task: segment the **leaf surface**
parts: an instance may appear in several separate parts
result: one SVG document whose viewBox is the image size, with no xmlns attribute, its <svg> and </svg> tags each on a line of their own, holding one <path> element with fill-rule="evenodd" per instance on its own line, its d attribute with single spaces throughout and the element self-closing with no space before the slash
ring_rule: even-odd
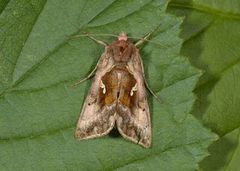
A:
<svg viewBox="0 0 240 171">
<path fill-rule="evenodd" d="M 178 16 L 187 17 L 183 24 L 183 30 L 181 35 L 184 39 L 184 45 L 181 54 L 188 56 L 192 64 L 203 71 L 203 75 L 197 85 L 195 91 L 198 97 L 192 111 L 204 124 L 211 128 L 214 132 L 218 133 L 221 138 L 209 148 L 212 155 L 202 162 L 201 167 L 205 170 L 228 170 L 234 158 L 239 158 L 239 154 L 237 151 L 239 145 L 238 140 L 239 135 L 235 133 L 238 132 L 240 125 L 240 100 L 239 96 L 240 90 L 240 81 L 239 77 L 240 71 L 240 67 L 239 63 L 240 55 L 239 43 L 240 37 L 240 2 L 237 0 L 231 0 L 227 1 L 221 0 L 217 1 L 213 0 L 182 1 L 174 0 L 169 5 L 168 11 Z M 233 153 L 235 157 L 231 157 Z"/>
<path fill-rule="evenodd" d="M 200 71 L 191 66 L 187 59 L 179 54 L 183 42 L 178 36 L 182 19 L 165 13 L 168 1 L 143 1 L 137 0 L 127 2 L 128 8 L 125 8 L 126 2 L 113 0 L 103 1 L 71 0 L 58 1 L 54 0 L 46 1 L 22 1 L 9 1 L 4 8 L 0 16 L 0 26 L 1 30 L 0 73 L 1 80 L 0 85 L 0 152 L 0 170 L 128 170 L 132 169 L 143 170 L 154 170 L 158 168 L 162 170 L 195 170 L 199 161 L 208 154 L 206 149 L 211 142 L 216 139 L 216 135 L 212 133 L 201 125 L 190 113 L 195 98 L 192 92 L 200 75 Z M 70 87 L 74 82 L 87 75 L 96 63 L 104 48 L 85 37 L 76 38 L 76 36 L 84 32 L 93 33 L 106 33 L 117 34 L 123 30 L 131 37 L 140 38 L 160 25 L 160 29 L 152 35 L 151 42 L 146 42 L 140 49 L 148 82 L 155 92 L 161 97 L 163 104 L 159 104 L 155 99 L 149 97 L 153 129 L 153 141 L 152 148 L 145 149 L 122 138 L 109 135 L 102 138 L 79 142 L 74 139 L 73 135 L 79 111 L 90 85 L 90 81 L 84 83 L 75 88 Z M 109 43 L 115 39 L 112 37 L 95 37 Z"/>
</svg>

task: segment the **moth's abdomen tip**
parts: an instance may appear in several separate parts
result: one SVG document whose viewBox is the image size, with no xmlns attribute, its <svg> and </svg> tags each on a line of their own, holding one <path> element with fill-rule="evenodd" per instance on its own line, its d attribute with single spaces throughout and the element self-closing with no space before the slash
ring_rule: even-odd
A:
<svg viewBox="0 0 240 171">
<path fill-rule="evenodd" d="M 121 41 L 122 40 L 127 41 L 128 38 L 125 32 L 121 32 L 118 37 L 118 40 Z"/>
</svg>

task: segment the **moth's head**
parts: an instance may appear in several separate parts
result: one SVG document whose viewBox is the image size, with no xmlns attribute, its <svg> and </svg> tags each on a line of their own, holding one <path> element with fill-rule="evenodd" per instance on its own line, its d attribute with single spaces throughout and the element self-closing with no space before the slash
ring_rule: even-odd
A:
<svg viewBox="0 0 240 171">
<path fill-rule="evenodd" d="M 130 57 L 131 58 L 133 50 L 132 44 L 129 41 L 128 43 L 128 38 L 126 34 L 127 33 L 121 32 L 119 35 L 117 40 L 113 42 L 110 46 L 111 49 L 113 54 L 113 59 L 114 57 L 115 61 L 121 62 L 125 62 L 129 61 Z"/>
<path fill-rule="evenodd" d="M 120 54 L 114 54 L 116 55 L 120 55 L 120 56 L 129 48 L 129 44 L 127 40 L 128 38 L 126 34 L 127 33 L 121 32 L 118 37 L 118 41 L 117 39 L 115 46 L 117 47 L 115 48 L 119 48 L 118 51 L 119 49 L 118 53 Z"/>
<path fill-rule="evenodd" d="M 118 37 L 118 40 L 121 41 L 127 41 L 128 38 L 126 34 L 127 33 L 121 32 Z"/>
</svg>

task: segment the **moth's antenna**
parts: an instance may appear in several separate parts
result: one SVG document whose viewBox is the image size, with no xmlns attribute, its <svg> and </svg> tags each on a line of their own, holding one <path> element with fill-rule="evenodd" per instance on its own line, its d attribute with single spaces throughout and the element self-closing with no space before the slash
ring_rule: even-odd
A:
<svg viewBox="0 0 240 171">
<path fill-rule="evenodd" d="M 70 39 L 73 39 L 83 37 L 88 37 L 93 40 L 99 44 L 102 44 L 103 46 L 103 43 L 108 44 L 95 38 L 92 36 L 105 37 L 114 37 L 118 38 L 120 36 L 118 35 L 112 34 L 108 34 L 102 33 L 104 34 L 99 34 L 85 33 L 87 34 L 82 34 L 71 36 Z M 151 35 L 156 29 L 155 30 L 149 33 L 138 41 L 135 45 L 135 46 L 137 45 L 138 46 L 145 42 L 145 41 L 148 42 L 152 43 L 158 46 L 160 46 L 166 48 L 169 46 L 165 46 L 153 41 L 147 39 L 151 36 Z M 128 36 L 129 39 L 139 39 L 139 37 Z M 147 36 L 149 37 L 146 37 Z M 99 43 L 100 42 L 102 43 Z"/>
<path fill-rule="evenodd" d="M 107 46 L 107 43 L 104 42 L 93 37 L 89 35 L 86 36 L 88 37 L 97 43 L 103 45 L 103 46 Z"/>
<path fill-rule="evenodd" d="M 87 34 L 83 34 L 72 36 L 71 35 L 70 39 L 83 37 L 87 37 L 99 44 L 104 45 L 102 46 L 107 46 L 107 43 L 104 42 L 95 38 L 92 36 L 90 35 L 92 34 L 85 33 Z M 94 35 L 99 36 L 98 34 L 94 34 Z M 107 36 L 109 36 L 108 34 Z"/>
<path fill-rule="evenodd" d="M 97 34 L 93 33 L 95 34 L 87 33 L 83 33 L 85 34 L 80 34 L 72 36 L 69 38 L 71 39 L 83 37 L 89 37 L 93 38 L 93 36 L 104 37 L 116 37 L 117 39 L 118 36 L 114 34 Z"/>
<path fill-rule="evenodd" d="M 137 43 L 141 41 L 142 40 L 143 42 L 137 45 L 138 46 L 145 42 L 149 42 L 157 46 L 164 47 L 162 48 L 167 48 L 170 46 L 160 44 L 154 41 L 149 40 L 145 39 L 143 40 L 143 37 L 142 39 L 138 41 Z M 137 37 L 129 37 L 127 38 L 133 39 L 137 39 Z M 134 45 L 136 46 L 136 44 Z"/>
<path fill-rule="evenodd" d="M 148 33 L 142 38 L 137 42 L 136 41 L 135 46 L 138 46 L 142 44 L 146 41 L 150 41 L 148 39 L 153 33 L 159 29 L 160 25 L 155 28 L 155 29 Z"/>
<path fill-rule="evenodd" d="M 94 34 L 90 33 L 83 33 L 85 34 L 80 34 L 73 36 L 72 37 L 72 38 L 76 38 L 89 36 L 93 36 L 106 37 L 118 37 L 118 35 L 113 34 L 109 34 L 101 33 L 103 34 L 93 33 Z"/>
</svg>

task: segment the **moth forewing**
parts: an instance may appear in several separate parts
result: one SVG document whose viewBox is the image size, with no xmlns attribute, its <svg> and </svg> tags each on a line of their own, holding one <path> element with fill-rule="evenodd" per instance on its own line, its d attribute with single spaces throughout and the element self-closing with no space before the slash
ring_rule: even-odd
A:
<svg viewBox="0 0 240 171">
<path fill-rule="evenodd" d="M 120 33 L 118 40 L 112 42 L 112 44 L 105 46 L 105 50 L 98 62 L 96 72 L 90 89 L 84 103 L 77 125 L 75 136 L 78 139 L 88 139 L 103 136 L 109 133 L 115 125 L 121 135 L 125 138 L 141 145 L 147 148 L 151 146 L 151 125 L 149 109 L 147 99 L 145 93 L 144 78 L 144 74 L 140 55 L 137 48 L 131 43 L 127 41 L 127 37 L 125 33 Z"/>
<path fill-rule="evenodd" d="M 133 76 L 136 81 L 135 87 L 134 85 L 131 90 L 135 90 L 134 93 L 130 92 L 130 96 L 127 97 L 133 101 L 128 107 L 128 111 L 124 113 L 124 117 L 119 119 L 119 122 L 117 119 L 118 129 L 119 131 L 122 136 L 126 138 L 147 148 L 150 147 L 151 143 L 151 124 L 150 117 L 149 108 L 145 92 L 146 91 L 145 89 L 143 75 L 143 70 L 140 55 L 137 48 L 135 46 L 133 51 L 132 56 L 127 65 L 128 70 Z M 130 115 L 126 115 L 127 112 Z"/>
<path fill-rule="evenodd" d="M 102 76 L 106 74 L 112 67 L 113 63 L 112 59 L 107 56 L 107 52 L 104 52 L 100 58 L 97 65 L 97 70 L 91 86 L 87 96 L 84 103 L 77 125 L 77 127 L 75 133 L 75 137 L 78 139 L 88 139 L 97 137 L 105 135 L 109 133 L 113 127 L 115 122 L 115 117 L 114 104 L 111 106 L 107 106 L 101 107 L 100 104 L 101 103 L 99 97 L 101 93 L 100 89 L 101 89 Z"/>
</svg>

